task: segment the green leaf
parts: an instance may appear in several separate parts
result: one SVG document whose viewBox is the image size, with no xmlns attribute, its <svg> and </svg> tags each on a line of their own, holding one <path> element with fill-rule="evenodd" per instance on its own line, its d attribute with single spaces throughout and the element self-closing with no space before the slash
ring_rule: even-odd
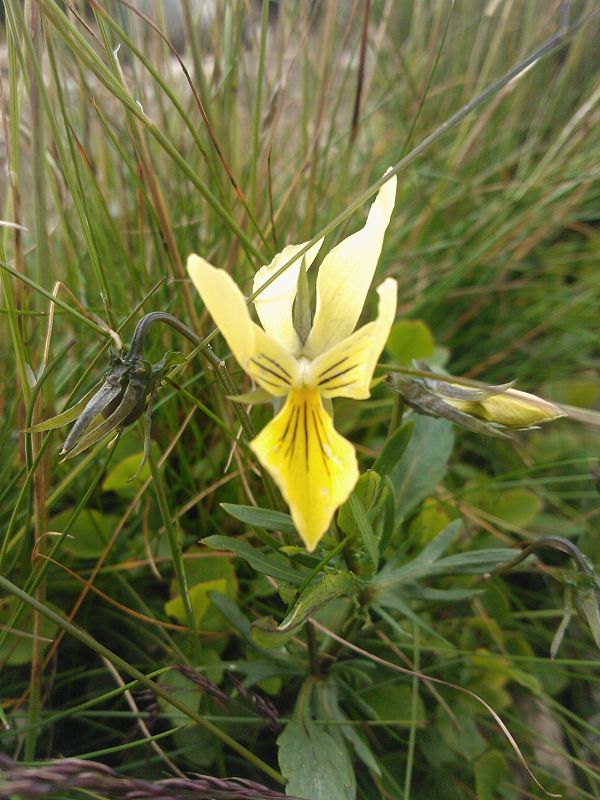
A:
<svg viewBox="0 0 600 800">
<path fill-rule="evenodd" d="M 379 559 L 379 553 L 377 540 L 371 524 L 369 520 L 365 506 L 359 496 L 353 492 L 348 499 L 340 511 L 340 516 L 344 510 L 343 523 L 340 521 L 340 526 L 345 533 L 349 533 L 349 529 L 357 530 L 374 565 L 377 566 Z"/>
<path fill-rule="evenodd" d="M 212 592 L 208 595 L 211 601 L 219 610 L 235 630 L 246 640 L 251 640 L 251 630 L 250 623 L 240 610 L 237 604 L 226 595 L 219 592 Z"/>
<path fill-rule="evenodd" d="M 449 748 L 469 760 L 473 760 L 482 754 L 486 748 L 486 743 L 480 733 L 475 721 L 475 715 L 473 709 L 464 702 L 457 702 L 452 708 L 458 724 L 448 716 L 445 710 L 438 706 L 436 713 L 436 726 Z"/>
<path fill-rule="evenodd" d="M 211 603 L 208 593 L 213 591 L 226 594 L 226 580 L 222 578 L 198 583 L 190 588 L 188 593 L 193 613 L 194 622 L 198 628 Z M 178 596 L 165 603 L 165 613 L 169 616 L 174 618 L 181 624 L 187 624 L 187 616 L 181 596 Z"/>
<path fill-rule="evenodd" d="M 360 583 L 356 577 L 347 572 L 327 573 L 319 583 L 308 587 L 278 627 L 270 617 L 257 620 L 253 625 L 253 639 L 263 647 L 273 647 L 278 646 L 291 638 L 306 622 L 313 615 L 321 608 L 332 600 L 341 596 L 354 594 L 357 590 Z"/>
<path fill-rule="evenodd" d="M 33 622 L 34 612 L 29 608 L 24 608 L 17 619 L 10 628 L 0 650 L 0 664 L 8 666 L 17 666 L 29 663 L 32 659 L 34 628 Z M 39 643 L 41 655 L 43 654 L 51 642 L 57 631 L 57 624 L 41 615 L 39 630 Z M 4 598 L 0 604 L 0 630 L 5 631 L 10 624 L 19 602 L 15 597 Z M 56 613 L 61 613 L 60 609 L 50 603 L 45 604 Z"/>
<path fill-rule="evenodd" d="M 477 800 L 495 800 L 498 796 L 498 789 L 499 785 L 508 775 L 508 767 L 504 757 L 498 750 L 491 750 L 480 757 L 474 765 L 475 781 Z"/>
<path fill-rule="evenodd" d="M 432 493 L 445 474 L 454 441 L 454 436 L 451 423 L 446 420 L 420 416 L 414 418 L 414 432 L 399 462 L 390 474 L 395 491 L 397 509 L 400 514 L 406 516 L 424 499 Z"/>
<path fill-rule="evenodd" d="M 266 574 L 277 580 L 294 585 L 300 585 L 308 573 L 304 570 L 294 570 L 289 567 L 286 560 L 276 554 L 267 555 L 241 540 L 219 535 L 214 535 L 204 538 L 201 542 L 212 549 L 228 550 L 243 558 L 250 566 L 258 572 Z"/>
<path fill-rule="evenodd" d="M 454 554 L 440 558 L 441 554 L 449 547 L 462 523 L 461 520 L 454 520 L 434 539 L 424 549 L 417 557 L 406 563 L 398 563 L 401 557 L 392 557 L 373 580 L 373 586 L 377 588 L 377 598 L 380 603 L 384 593 L 392 590 L 403 584 L 410 583 L 438 575 L 480 575 L 491 571 L 500 564 L 508 562 L 515 558 L 515 550 L 508 548 L 494 548 L 468 551 Z"/>
<path fill-rule="evenodd" d="M 368 690 L 361 695 L 373 712 L 373 718 L 383 721 L 388 721 L 393 725 L 410 727 L 413 722 L 412 716 L 413 690 L 411 686 L 405 685 L 387 685 Z M 419 696 L 417 700 L 415 721 L 418 726 L 422 726 L 426 723 L 425 705 Z"/>
<path fill-rule="evenodd" d="M 72 527 L 69 535 L 65 538 L 62 546 L 65 551 L 80 558 L 93 558 L 99 556 L 103 553 L 110 538 L 119 520 L 118 516 L 111 514 L 107 514 L 95 509 L 83 508 Z M 48 530 L 60 532 L 65 528 L 73 513 L 71 509 L 66 509 L 48 521 Z"/>
<path fill-rule="evenodd" d="M 235 601 L 238 596 L 238 583 L 232 559 L 228 556 L 206 557 L 207 553 L 200 547 L 193 547 L 185 551 L 185 570 L 188 586 L 220 580 L 224 581 L 224 589 L 216 589 Z M 202 616 L 202 630 L 214 632 L 223 631 L 226 627 L 226 622 L 223 616 L 211 602 Z M 171 592 L 173 596 L 178 594 L 177 580 L 173 579 L 171 586 Z"/>
<path fill-rule="evenodd" d="M 102 491 L 113 491 L 126 496 L 130 495 L 146 481 L 150 475 L 150 469 L 147 463 L 136 473 L 144 456 L 143 451 L 128 456 L 121 461 L 109 471 L 102 484 Z"/>
<path fill-rule="evenodd" d="M 278 739 L 279 750 L 278 757 L 281 772 L 287 780 L 286 793 L 309 800 L 356 800 L 356 781 L 348 751 L 341 736 L 329 731 L 329 726 L 315 723 L 310 701 L 312 683 L 307 682 L 302 689 L 292 718 Z"/>
<path fill-rule="evenodd" d="M 385 586 L 399 585 L 403 583 L 414 581 L 430 574 L 434 564 L 449 547 L 456 535 L 462 524 L 461 520 L 454 520 L 440 533 L 412 560 L 402 564 L 403 554 L 399 553 L 391 558 L 373 581 L 374 584 Z"/>
<path fill-rule="evenodd" d="M 73 406 L 59 414 L 47 420 L 41 422 L 25 430 L 27 432 L 42 432 L 58 428 L 72 422 L 77 419 L 87 404 L 97 392 L 101 384 L 97 383 L 90 391 Z"/>
<path fill-rule="evenodd" d="M 381 768 L 373 753 L 365 740 L 359 733 L 359 729 L 348 723 L 348 719 L 340 707 L 338 699 L 338 687 L 336 682 L 331 678 L 316 687 L 317 695 L 323 710 L 323 717 L 340 723 L 339 728 L 342 734 L 352 746 L 357 756 L 365 765 L 369 769 L 379 776 L 381 775 Z"/>
<path fill-rule="evenodd" d="M 497 517 L 515 526 L 525 527 L 531 523 L 536 518 L 542 507 L 542 502 L 540 498 L 531 491 L 523 488 L 514 488 L 506 491 L 500 494 L 490 510 Z"/>
<path fill-rule="evenodd" d="M 427 325 L 421 320 L 400 320 L 393 325 L 387 341 L 386 348 L 393 358 L 402 364 L 408 364 L 414 359 L 427 359 L 433 354 L 435 345 L 433 336 Z"/>
<path fill-rule="evenodd" d="M 268 509 L 226 503 L 222 503 L 221 506 L 226 512 L 238 520 L 252 527 L 257 527 L 266 530 L 271 530 L 294 534 L 297 532 L 289 514 Z"/>
<path fill-rule="evenodd" d="M 397 464 L 405 450 L 413 434 L 414 428 L 414 423 L 410 420 L 401 425 L 386 441 L 382 450 L 373 465 L 373 470 L 382 477 L 387 476 Z"/>
</svg>

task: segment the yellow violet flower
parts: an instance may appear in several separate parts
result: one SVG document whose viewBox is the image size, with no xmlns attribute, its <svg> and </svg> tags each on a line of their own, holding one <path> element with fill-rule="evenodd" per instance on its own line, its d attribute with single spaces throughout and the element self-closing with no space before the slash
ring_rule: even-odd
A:
<svg viewBox="0 0 600 800">
<path fill-rule="evenodd" d="M 229 275 L 193 253 L 186 264 L 191 279 L 240 366 L 271 396 L 286 398 L 283 407 L 251 443 L 252 450 L 277 483 L 290 509 L 292 519 L 309 552 L 313 550 L 328 528 L 335 510 L 348 498 L 359 476 L 355 447 L 338 433 L 323 405 L 323 398 L 345 397 L 367 399 L 374 368 L 387 339 L 396 311 L 397 283 L 389 277 L 377 289 L 379 300 L 377 319 L 353 332 L 365 303 L 395 201 L 396 177 L 392 177 L 383 185 L 371 207 L 364 227 L 335 246 L 322 261 L 316 281 L 317 300 L 314 320 L 305 342 L 301 341 L 293 322 L 293 309 L 302 262 L 307 270 L 318 254 L 322 239 L 259 294 L 254 302 L 262 327 L 252 321 L 244 296 Z M 256 273 L 253 285 L 254 293 L 305 245 L 290 245 Z"/>
</svg>

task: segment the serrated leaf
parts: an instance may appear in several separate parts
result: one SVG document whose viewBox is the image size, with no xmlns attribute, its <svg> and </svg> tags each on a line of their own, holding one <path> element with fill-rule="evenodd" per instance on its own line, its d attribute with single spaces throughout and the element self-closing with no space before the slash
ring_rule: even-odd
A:
<svg viewBox="0 0 600 800">
<path fill-rule="evenodd" d="M 213 549 L 227 550 L 241 557 L 258 572 L 266 574 L 277 580 L 294 585 L 300 585 L 306 576 L 306 570 L 294 570 L 288 566 L 286 560 L 276 554 L 267 555 L 243 541 L 234 538 L 218 535 L 213 535 L 203 539 L 202 543 Z"/>
<path fill-rule="evenodd" d="M 306 622 L 313 615 L 321 608 L 334 599 L 344 595 L 352 594 L 357 590 L 359 583 L 356 577 L 346 572 L 327 573 L 319 583 L 308 587 L 303 593 L 292 609 L 278 627 L 271 618 L 257 620 L 253 625 L 253 639 L 263 647 L 273 647 L 278 646 L 291 638 Z"/>
<path fill-rule="evenodd" d="M 250 506 L 222 503 L 221 508 L 238 520 L 252 527 L 256 527 L 268 530 L 279 531 L 283 533 L 287 533 L 296 534 L 296 529 L 291 519 L 290 515 L 281 512 Z"/>
</svg>

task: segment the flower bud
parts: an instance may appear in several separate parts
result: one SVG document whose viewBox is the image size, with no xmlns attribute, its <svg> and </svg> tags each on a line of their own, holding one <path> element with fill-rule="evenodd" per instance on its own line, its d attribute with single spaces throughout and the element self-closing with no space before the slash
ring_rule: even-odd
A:
<svg viewBox="0 0 600 800">
<path fill-rule="evenodd" d="M 390 385 L 401 394 L 407 404 L 420 413 L 436 417 L 443 417 L 474 432 L 503 437 L 507 436 L 507 431 L 531 428 L 567 415 L 555 405 L 532 394 L 513 389 L 511 384 L 496 386 L 458 384 L 441 376 L 428 376 L 393 375 L 389 380 Z M 414 362 L 415 367 L 422 371 L 429 372 L 427 365 L 420 362 Z"/>
<path fill-rule="evenodd" d="M 525 429 L 563 417 L 565 413 L 555 405 L 535 395 L 510 388 L 502 392 L 477 400 L 464 400 L 445 398 L 445 402 L 465 413 L 484 421 L 498 424 L 510 429 Z"/>
</svg>

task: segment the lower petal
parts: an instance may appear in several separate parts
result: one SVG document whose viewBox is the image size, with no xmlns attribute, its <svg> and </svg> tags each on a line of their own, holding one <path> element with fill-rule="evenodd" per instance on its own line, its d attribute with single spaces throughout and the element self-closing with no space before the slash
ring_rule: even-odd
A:
<svg viewBox="0 0 600 800">
<path fill-rule="evenodd" d="M 313 550 L 330 525 L 334 512 L 348 497 L 355 485 L 359 475 L 354 446 L 335 431 L 331 418 L 324 410 L 319 391 L 315 389 L 291 389 L 282 409 L 251 443 L 252 449 L 276 482 L 290 508 L 291 515 L 298 532 L 309 551 Z"/>
</svg>

